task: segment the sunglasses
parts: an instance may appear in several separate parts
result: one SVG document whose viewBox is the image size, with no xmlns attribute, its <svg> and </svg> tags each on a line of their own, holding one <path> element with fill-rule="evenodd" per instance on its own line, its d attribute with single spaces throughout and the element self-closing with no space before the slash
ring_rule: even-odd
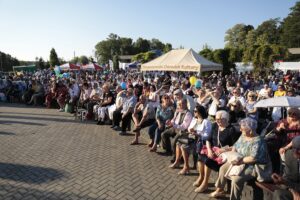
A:
<svg viewBox="0 0 300 200">
<path fill-rule="evenodd" d="M 247 96 L 250 97 L 256 97 L 254 96 Z"/>
<path fill-rule="evenodd" d="M 196 110 L 194 110 L 194 113 L 199 112 Z"/>
<path fill-rule="evenodd" d="M 289 115 L 287 116 L 296 116 L 296 113 L 292 112 L 287 114 Z"/>
</svg>

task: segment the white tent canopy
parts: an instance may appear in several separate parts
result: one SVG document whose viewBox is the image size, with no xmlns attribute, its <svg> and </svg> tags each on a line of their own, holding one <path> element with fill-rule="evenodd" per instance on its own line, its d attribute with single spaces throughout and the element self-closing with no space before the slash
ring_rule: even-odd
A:
<svg viewBox="0 0 300 200">
<path fill-rule="evenodd" d="M 221 71 L 224 67 L 220 64 L 215 63 L 208 60 L 196 53 L 194 50 L 190 49 L 176 49 L 178 50 L 173 50 L 147 63 L 141 65 L 141 71 L 185 71 L 196 72 L 217 71 Z"/>
<path fill-rule="evenodd" d="M 282 71 L 291 70 L 300 71 L 300 62 L 277 62 L 273 63 L 275 69 L 284 70 Z"/>
</svg>

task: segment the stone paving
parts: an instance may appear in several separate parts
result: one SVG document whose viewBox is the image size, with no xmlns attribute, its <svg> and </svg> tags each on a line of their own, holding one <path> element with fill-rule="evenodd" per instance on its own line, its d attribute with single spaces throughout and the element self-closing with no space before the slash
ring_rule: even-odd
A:
<svg viewBox="0 0 300 200">
<path fill-rule="evenodd" d="M 165 157 L 148 151 L 146 136 L 142 141 L 141 145 L 132 146 L 128 145 L 134 136 L 120 136 L 111 130 L 109 126 L 98 126 L 93 123 L 77 122 L 71 114 L 58 112 L 58 110 L 29 107 L 17 104 L 5 104 L 1 103 L 0 109 L 0 199 L 8 200 L 12 199 L 33 200 L 45 199 L 49 200 L 68 199 L 92 200 L 97 199 L 137 199 L 141 200 L 146 199 L 209 199 L 207 194 L 195 194 L 192 184 L 198 175 L 194 169 L 189 177 L 177 175 L 178 170 L 168 169 L 170 157 Z M 210 187 L 210 193 L 214 187 Z"/>
</svg>

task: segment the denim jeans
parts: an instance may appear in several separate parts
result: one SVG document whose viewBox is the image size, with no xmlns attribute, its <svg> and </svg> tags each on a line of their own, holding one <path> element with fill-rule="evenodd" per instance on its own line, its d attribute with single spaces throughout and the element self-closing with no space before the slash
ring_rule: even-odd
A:
<svg viewBox="0 0 300 200">
<path fill-rule="evenodd" d="M 161 131 L 158 127 L 158 125 L 156 121 L 153 125 L 151 125 L 148 131 L 148 136 L 149 134 L 150 139 L 154 141 L 154 144 L 159 144 L 161 139 L 161 133 L 165 130 L 164 126 L 162 130 Z"/>
</svg>

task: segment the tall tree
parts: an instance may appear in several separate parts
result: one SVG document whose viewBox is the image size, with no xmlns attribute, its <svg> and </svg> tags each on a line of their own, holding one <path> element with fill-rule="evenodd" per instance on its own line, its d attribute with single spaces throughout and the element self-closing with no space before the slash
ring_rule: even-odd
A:
<svg viewBox="0 0 300 200">
<path fill-rule="evenodd" d="M 50 52 L 50 56 L 49 63 L 50 61 L 50 66 L 53 67 L 56 65 L 59 65 L 60 63 L 56 52 L 54 48 L 52 48 Z"/>
<path fill-rule="evenodd" d="M 234 26 L 226 31 L 225 40 L 226 44 L 225 45 L 226 48 L 234 48 L 244 50 L 246 46 L 246 37 L 249 31 L 253 30 L 255 28 L 251 25 L 239 24 L 237 24 Z"/>
<path fill-rule="evenodd" d="M 199 52 L 199 56 L 200 55 L 204 57 L 209 60 L 214 61 L 213 52 L 212 48 L 210 47 L 206 44 L 202 47 L 204 48 Z"/>
<path fill-rule="evenodd" d="M 163 52 L 166 53 L 172 50 L 172 45 L 170 43 L 166 43 L 164 48 Z"/>
<path fill-rule="evenodd" d="M 130 38 L 121 37 L 120 40 L 120 55 L 130 55 L 134 54 L 133 43 L 132 39 Z"/>
<path fill-rule="evenodd" d="M 230 54 L 230 50 L 227 48 L 223 49 L 218 49 L 214 50 L 213 55 L 214 61 L 223 65 L 223 73 L 227 74 L 230 73 L 230 69 L 233 68 L 234 68 L 234 64 L 229 61 Z"/>
<path fill-rule="evenodd" d="M 8 54 L 4 53 L 0 51 L 0 71 L 12 71 L 12 66 L 16 66 L 20 65 L 20 61 L 17 59 Z"/>
<path fill-rule="evenodd" d="M 36 67 L 39 69 L 45 69 L 45 63 L 42 57 L 38 58 L 37 56 L 36 58 Z"/>
<path fill-rule="evenodd" d="M 149 51 L 150 49 L 150 42 L 147 40 L 142 38 L 138 38 L 134 44 L 135 50 L 136 48 L 136 53 L 145 52 Z"/>
<path fill-rule="evenodd" d="M 275 19 L 270 19 L 266 21 L 265 21 L 258 26 L 255 31 L 257 36 L 259 37 L 262 35 L 266 35 L 264 36 L 267 41 L 267 43 L 272 44 L 279 44 L 280 32 L 280 27 L 279 29 L 280 22 L 279 18 L 273 18 Z"/>
<path fill-rule="evenodd" d="M 296 2 L 295 6 L 290 9 L 291 11 L 291 13 L 283 20 L 282 27 L 282 33 L 280 39 L 281 44 L 288 47 L 288 48 L 299 47 L 300 47 L 300 1 Z"/>
<path fill-rule="evenodd" d="M 150 49 L 153 50 L 159 50 L 163 51 L 165 46 L 160 40 L 153 38 L 150 42 Z"/>
<path fill-rule="evenodd" d="M 89 63 L 89 60 L 87 56 L 81 55 L 83 56 L 80 56 L 79 60 L 80 64 L 85 65 Z"/>
</svg>

